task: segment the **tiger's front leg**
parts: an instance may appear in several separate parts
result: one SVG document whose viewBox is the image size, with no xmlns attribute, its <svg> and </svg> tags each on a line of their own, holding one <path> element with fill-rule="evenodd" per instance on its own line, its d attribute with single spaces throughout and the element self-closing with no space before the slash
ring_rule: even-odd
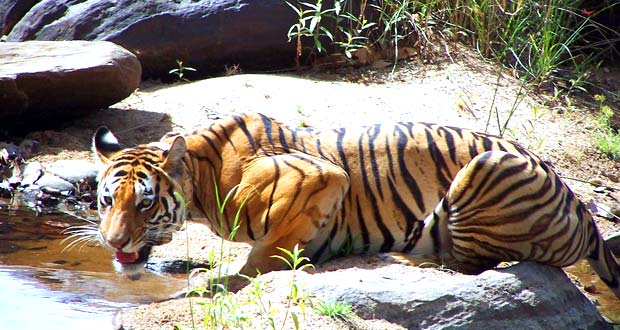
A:
<svg viewBox="0 0 620 330">
<path fill-rule="evenodd" d="M 292 251 L 296 244 L 303 248 L 314 239 L 320 239 L 317 235 L 321 229 L 333 222 L 335 214 L 341 207 L 343 199 L 349 188 L 349 176 L 342 168 L 328 161 L 302 153 L 257 158 L 251 163 L 244 172 L 237 199 L 249 197 L 245 206 L 250 214 L 250 224 L 240 224 L 241 228 L 246 227 L 249 235 L 254 237 L 253 247 L 240 273 L 249 276 L 285 268 L 283 261 L 271 256 L 278 255 L 286 257 L 278 248 Z M 311 255 L 313 251 L 306 250 L 303 255 Z"/>
</svg>

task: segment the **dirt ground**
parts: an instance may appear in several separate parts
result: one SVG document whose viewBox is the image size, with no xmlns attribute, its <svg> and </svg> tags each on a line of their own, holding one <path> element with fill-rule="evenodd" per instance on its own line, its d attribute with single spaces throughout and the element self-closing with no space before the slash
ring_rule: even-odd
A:
<svg viewBox="0 0 620 330">
<path fill-rule="evenodd" d="M 293 126 L 305 125 L 319 129 L 397 121 L 421 121 L 463 127 L 499 135 L 499 128 L 506 123 L 505 137 L 516 140 L 537 153 L 553 165 L 570 186 L 585 203 L 595 202 L 615 209 L 619 209 L 620 166 L 597 151 L 593 137 L 596 126 L 594 115 L 599 108 L 591 92 L 575 96 L 553 98 L 552 93 L 536 91 L 532 86 L 525 86 L 508 71 L 482 61 L 477 54 L 462 49 L 435 63 L 423 65 L 416 60 L 399 63 L 393 75 L 390 67 L 381 69 L 342 69 L 335 73 L 318 72 L 270 75 L 243 74 L 175 85 L 146 83 L 129 98 L 111 107 L 65 125 L 62 129 L 37 132 L 30 136 L 39 139 L 43 150 L 35 159 L 42 161 L 75 158 L 90 159 L 90 138 L 99 125 L 109 126 L 123 144 L 129 145 L 157 140 L 168 131 L 189 131 L 208 124 L 212 119 L 234 113 L 255 111 L 264 113 Z M 172 328 L 176 323 L 190 327 L 188 299 L 180 299 L 154 305 L 142 306 L 119 315 L 118 322 L 131 329 Z M 305 329 L 323 328 L 398 329 L 396 325 L 380 321 L 357 320 L 351 324 L 308 313 L 302 324 Z M 189 226 L 191 258 L 204 259 L 209 249 L 220 244 L 207 230 L 199 226 Z M 186 258 L 186 236 L 182 233 L 170 244 L 156 249 L 155 254 L 173 258 Z M 619 222 L 597 216 L 597 223 L 604 237 L 620 233 Z M 231 254 L 242 262 L 248 250 L 247 246 L 233 245 Z M 600 82 L 609 90 L 618 90 L 617 80 L 609 79 Z M 271 287 L 274 301 L 282 301 L 286 294 Z"/>
</svg>

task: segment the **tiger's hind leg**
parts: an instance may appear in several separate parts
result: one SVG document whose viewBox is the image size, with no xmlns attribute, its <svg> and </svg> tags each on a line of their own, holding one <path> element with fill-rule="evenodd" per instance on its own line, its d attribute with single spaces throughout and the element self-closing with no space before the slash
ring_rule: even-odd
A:
<svg viewBox="0 0 620 330">
<path fill-rule="evenodd" d="M 597 237 L 591 241 L 590 248 L 591 253 L 588 255 L 587 259 L 590 265 L 602 280 L 620 300 L 620 267 L 613 254 L 601 236 L 597 234 Z"/>
<path fill-rule="evenodd" d="M 500 261 L 517 261 L 530 260 L 561 267 L 571 264 L 591 253 L 588 244 L 593 235 L 599 237 L 590 216 L 573 194 L 546 165 L 530 157 L 497 151 L 491 151 L 479 155 L 458 172 L 444 198 L 427 218 L 420 246 L 415 248 L 423 251 L 448 254 L 459 262 L 483 269 L 494 266 Z"/>
<path fill-rule="evenodd" d="M 343 199 L 349 188 L 349 176 L 343 169 L 325 160 L 305 154 L 287 154 L 258 158 L 245 171 L 242 186 L 254 189 L 259 195 L 248 199 L 247 207 L 253 214 L 251 230 L 255 239 L 246 263 L 241 269 L 240 274 L 251 276 L 285 268 L 286 264 L 281 259 L 271 257 L 277 255 L 290 259 L 279 248 L 292 251 L 296 245 L 305 249 L 304 255 L 313 255 L 317 240 L 322 242 L 328 238 L 318 234 L 324 232 L 334 220 L 335 214 L 341 207 Z"/>
</svg>

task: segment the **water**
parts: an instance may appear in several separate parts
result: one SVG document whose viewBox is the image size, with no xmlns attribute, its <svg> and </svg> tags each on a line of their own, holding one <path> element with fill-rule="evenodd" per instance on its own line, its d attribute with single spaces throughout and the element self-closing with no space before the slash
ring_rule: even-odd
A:
<svg viewBox="0 0 620 330">
<path fill-rule="evenodd" d="M 63 230 L 69 226 L 86 224 L 85 222 L 63 213 L 43 214 L 36 215 L 31 209 L 0 199 L 0 329 L 113 329 L 115 313 L 121 308 L 163 300 L 180 291 L 186 286 L 185 275 L 165 275 L 148 272 L 137 281 L 129 279 L 114 270 L 112 253 L 96 245 L 86 245 L 66 250 L 67 242 Z M 86 212 L 89 217 L 95 216 Z"/>
<path fill-rule="evenodd" d="M 593 295 L 596 301 L 599 312 L 613 323 L 616 324 L 620 324 L 620 302 L 616 296 L 610 291 L 606 285 L 596 274 L 585 259 L 565 269 L 566 272 L 578 278 L 583 285 L 591 288 L 595 291 Z"/>
</svg>

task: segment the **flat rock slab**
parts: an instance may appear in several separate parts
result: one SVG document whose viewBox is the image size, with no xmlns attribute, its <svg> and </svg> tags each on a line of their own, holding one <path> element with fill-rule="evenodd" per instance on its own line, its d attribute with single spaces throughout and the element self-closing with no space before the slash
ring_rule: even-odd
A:
<svg viewBox="0 0 620 330">
<path fill-rule="evenodd" d="M 100 41 L 31 41 L 27 42 L 0 42 L 0 118 L 18 119 L 13 122 L 19 125 L 35 125 L 45 121 L 79 116 L 91 111 L 106 107 L 122 100 L 131 94 L 139 86 L 141 74 L 141 65 L 132 53 L 110 42 Z"/>
<path fill-rule="evenodd" d="M 346 301 L 353 305 L 353 309 L 363 318 L 382 318 L 410 329 L 482 329 L 487 330 L 520 329 L 535 330 L 558 329 L 613 329 L 602 318 L 592 303 L 582 294 L 561 269 L 530 262 L 522 262 L 512 267 L 487 271 L 477 276 L 455 274 L 394 264 L 374 269 L 346 269 L 316 274 L 309 277 L 301 277 L 299 285 L 318 297 L 328 301 Z"/>
</svg>

